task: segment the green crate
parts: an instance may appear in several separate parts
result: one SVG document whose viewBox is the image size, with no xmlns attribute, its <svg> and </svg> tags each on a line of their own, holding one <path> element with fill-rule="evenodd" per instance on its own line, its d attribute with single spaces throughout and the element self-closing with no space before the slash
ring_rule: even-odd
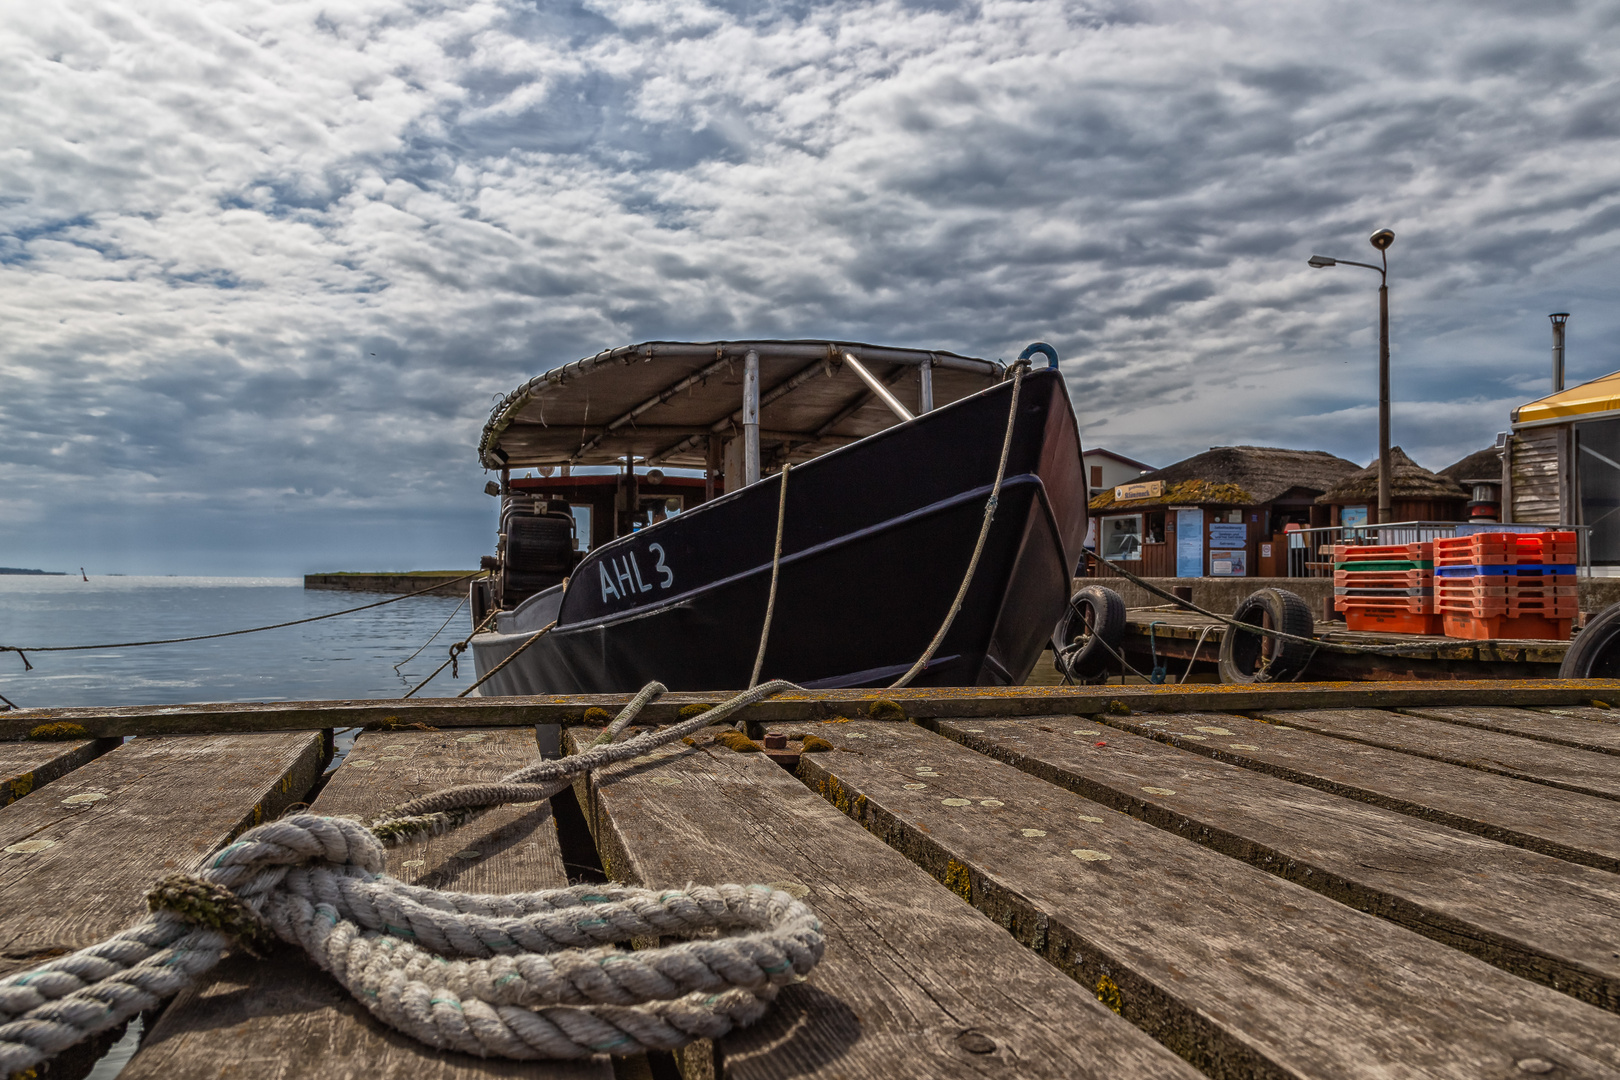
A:
<svg viewBox="0 0 1620 1080">
<path fill-rule="evenodd" d="M 1334 564 L 1334 571 L 1371 572 L 1392 572 L 1412 570 L 1432 570 L 1434 565 L 1432 560 L 1385 560 L 1377 561 L 1342 562 Z"/>
</svg>

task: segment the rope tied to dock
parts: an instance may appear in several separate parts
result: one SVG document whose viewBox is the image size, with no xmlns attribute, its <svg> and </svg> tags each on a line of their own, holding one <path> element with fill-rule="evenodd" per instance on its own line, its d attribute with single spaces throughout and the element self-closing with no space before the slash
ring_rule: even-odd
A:
<svg viewBox="0 0 1620 1080">
<path fill-rule="evenodd" d="M 431 1047 L 515 1059 L 562 1059 L 674 1049 L 700 1038 L 717 1038 L 762 1016 L 781 986 L 803 980 L 825 950 L 822 927 L 807 904 L 772 886 L 727 884 L 656 890 L 616 885 L 588 885 L 507 895 L 462 894 L 409 885 L 383 873 L 385 847 L 454 827 L 499 804 L 545 799 L 591 769 L 640 757 L 795 685 L 773 680 L 669 727 L 616 741 L 642 707 L 666 689 L 654 682 L 638 693 L 592 746 L 574 757 L 536 763 L 490 784 L 462 785 L 412 800 L 368 822 L 300 813 L 254 828 L 205 861 L 195 874 L 169 874 L 148 893 L 149 917 L 105 941 L 0 980 L 0 1076 L 28 1069 L 195 984 L 233 943 L 249 944 L 268 932 L 302 948 L 380 1020 Z M 613 946 L 634 937 L 688 937 L 688 941 L 629 953 Z"/>
</svg>

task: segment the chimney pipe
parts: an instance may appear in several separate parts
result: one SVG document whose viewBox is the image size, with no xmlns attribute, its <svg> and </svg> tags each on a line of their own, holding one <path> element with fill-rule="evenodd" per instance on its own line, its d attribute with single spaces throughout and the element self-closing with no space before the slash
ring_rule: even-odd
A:
<svg viewBox="0 0 1620 1080">
<path fill-rule="evenodd" d="M 1552 393 L 1558 393 L 1564 389 L 1565 355 L 1565 325 L 1570 313 L 1562 312 L 1549 315 L 1552 326 L 1553 339 L 1552 350 Z"/>
</svg>

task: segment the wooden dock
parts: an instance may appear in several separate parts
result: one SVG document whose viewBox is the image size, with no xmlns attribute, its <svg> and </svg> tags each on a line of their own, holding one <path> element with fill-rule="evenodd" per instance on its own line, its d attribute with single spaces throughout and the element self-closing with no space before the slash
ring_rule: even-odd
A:
<svg viewBox="0 0 1620 1080">
<path fill-rule="evenodd" d="M 786 988 L 759 1024 L 675 1054 L 566 1064 L 495 1062 L 430 1049 L 382 1026 L 296 950 L 277 945 L 264 960 L 236 954 L 148 1022 L 125 1080 L 232 1076 L 442 1080 L 490 1077 L 919 1077 L 1366 1078 L 1620 1077 L 1620 709 L 1620 681 L 1510 681 L 808 692 L 783 694 L 742 713 L 746 731 L 821 736 L 833 749 L 776 759 L 713 741 L 717 728 L 583 778 L 550 804 L 507 806 L 451 833 L 389 852 L 388 873 L 427 887 L 499 893 L 610 879 L 649 887 L 764 882 L 803 896 L 827 929 L 827 955 L 806 981 Z M 366 815 L 449 784 L 494 779 L 531 760 L 560 723 L 564 753 L 583 747 L 625 696 L 45 710 L 4 714 L 3 740 L 0 746 L 0 975 L 99 940 L 141 915 L 144 886 L 165 871 L 189 868 L 248 828 L 308 800 L 317 813 Z M 667 694 L 641 714 L 649 726 L 726 695 Z M 367 726 L 323 783 L 334 727 Z M 83 1076 L 90 1053 L 46 1068 L 41 1077 Z"/>
<path fill-rule="evenodd" d="M 1313 680 L 1387 681 L 1392 680 L 1555 679 L 1570 642 L 1545 640 L 1470 640 L 1435 636 L 1351 631 L 1342 622 L 1316 622 L 1314 635 L 1318 640 L 1354 645 L 1394 646 L 1398 651 L 1394 655 L 1356 656 L 1320 651 L 1312 660 L 1303 678 Z M 1215 673 L 1226 625 L 1185 610 L 1143 608 L 1131 609 L 1122 651 L 1129 664 L 1149 674 L 1156 657 L 1172 683 L 1187 673 L 1190 661 L 1194 675 Z"/>
</svg>

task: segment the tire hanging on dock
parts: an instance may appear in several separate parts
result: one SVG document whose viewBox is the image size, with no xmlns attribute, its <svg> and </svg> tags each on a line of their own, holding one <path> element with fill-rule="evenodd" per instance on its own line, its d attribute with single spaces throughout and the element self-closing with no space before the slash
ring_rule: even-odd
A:
<svg viewBox="0 0 1620 1080">
<path fill-rule="evenodd" d="M 1301 675 L 1315 650 L 1302 642 L 1243 631 L 1229 624 L 1222 640 L 1219 657 L 1220 682 L 1231 684 L 1289 681 Z M 1308 604 L 1297 594 L 1282 588 L 1268 588 L 1257 591 L 1240 602 L 1233 614 L 1235 621 L 1278 630 L 1297 637 L 1310 638 L 1314 636 L 1314 621 Z"/>
<path fill-rule="evenodd" d="M 1112 670 L 1114 658 L 1120 654 L 1127 625 L 1127 611 L 1123 596 L 1101 585 L 1089 585 L 1074 593 L 1051 639 L 1055 665 L 1072 679 L 1083 682 L 1098 681 Z"/>
</svg>

